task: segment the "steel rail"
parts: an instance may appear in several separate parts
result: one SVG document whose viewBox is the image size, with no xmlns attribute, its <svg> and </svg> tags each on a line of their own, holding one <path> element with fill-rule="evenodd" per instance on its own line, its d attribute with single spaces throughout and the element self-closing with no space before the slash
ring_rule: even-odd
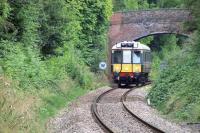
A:
<svg viewBox="0 0 200 133">
<path fill-rule="evenodd" d="M 110 89 L 104 92 L 95 98 L 91 106 L 91 109 L 92 115 L 94 119 L 97 123 L 102 129 L 104 132 L 109 133 L 114 133 L 114 131 L 106 125 L 104 121 L 101 117 L 98 111 L 97 107 L 99 102 L 102 98 L 102 97 L 111 92 L 117 89 L 115 88 L 111 88 L 113 89 Z M 160 129 L 143 120 L 136 115 L 127 107 L 125 103 L 127 98 L 127 96 L 132 90 L 133 92 L 133 89 L 129 89 L 131 90 L 126 91 L 122 96 L 120 100 L 120 101 L 122 104 L 125 110 L 132 116 L 145 125 L 154 130 L 160 133 L 164 133 L 165 132 Z M 141 88 L 139 87 L 133 87 L 136 88 Z M 148 84 L 150 84 L 149 82 Z"/>
<path fill-rule="evenodd" d="M 128 94 L 134 90 L 132 89 L 129 90 L 122 95 L 121 99 L 120 99 L 123 106 L 126 111 L 132 116 L 145 125 L 154 130 L 160 133 L 166 133 L 160 129 L 157 127 L 156 127 L 142 119 L 131 111 L 126 105 L 125 103 L 127 98 Z M 139 88 L 141 87 L 137 87 L 135 88 Z"/>
<path fill-rule="evenodd" d="M 106 91 L 97 97 L 93 102 L 91 108 L 91 110 L 93 117 L 95 120 L 100 126 L 104 131 L 104 132 L 109 133 L 115 133 L 112 131 L 113 130 L 109 128 L 103 121 L 99 114 L 97 109 L 97 105 L 103 96 L 115 90 L 116 89 L 108 89 L 110 90 Z"/>
</svg>

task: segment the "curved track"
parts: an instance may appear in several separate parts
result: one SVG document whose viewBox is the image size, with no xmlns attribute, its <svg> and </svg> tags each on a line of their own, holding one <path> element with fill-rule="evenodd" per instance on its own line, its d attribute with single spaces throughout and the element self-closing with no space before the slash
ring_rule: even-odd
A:
<svg viewBox="0 0 200 133">
<path fill-rule="evenodd" d="M 111 89 L 107 91 L 98 96 L 93 102 L 91 108 L 92 113 L 93 117 L 95 120 L 104 131 L 104 132 L 109 133 L 114 133 L 111 128 L 108 128 L 110 127 L 106 125 L 104 121 L 106 121 L 101 118 L 101 117 L 98 111 L 97 106 L 99 105 L 97 105 L 100 101 L 105 95 L 110 93 L 115 90 L 117 89 Z M 124 109 L 133 117 L 137 119 L 137 120 L 145 125 L 149 128 L 155 131 L 155 132 L 164 133 L 164 132 L 150 124 L 141 119 L 136 115 L 132 113 L 126 105 L 125 103 L 128 95 L 133 89 L 129 89 L 131 90 L 126 91 L 122 96 L 120 100 L 122 104 Z M 135 87 L 138 88 L 140 87 Z"/>
<path fill-rule="evenodd" d="M 116 90 L 115 89 L 111 89 L 103 93 L 96 98 L 92 104 L 91 108 L 92 114 L 95 120 L 106 133 L 114 133 L 103 121 L 98 112 L 97 107 L 97 103 L 99 103 L 99 102 L 103 96 L 111 92 L 112 91 Z"/>
<path fill-rule="evenodd" d="M 128 95 L 132 90 L 133 92 L 133 89 L 131 89 L 129 90 L 122 95 L 121 100 L 122 103 L 124 108 L 128 113 L 129 111 L 129 115 L 130 114 L 135 118 L 139 120 L 137 121 L 139 121 L 146 125 L 150 128 L 156 131 L 156 132 L 163 133 L 165 132 L 161 130 L 147 122 L 140 118 L 135 114 L 127 107 L 125 103 Z"/>
</svg>

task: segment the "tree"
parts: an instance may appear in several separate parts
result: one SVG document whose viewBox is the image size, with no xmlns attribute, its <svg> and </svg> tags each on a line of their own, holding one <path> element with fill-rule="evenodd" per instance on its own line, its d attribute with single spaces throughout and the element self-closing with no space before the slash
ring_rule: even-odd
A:
<svg viewBox="0 0 200 133">
<path fill-rule="evenodd" d="M 161 8 L 169 8 L 182 7 L 184 6 L 184 0 L 159 0 L 158 2 L 157 0 L 157 5 Z"/>
</svg>

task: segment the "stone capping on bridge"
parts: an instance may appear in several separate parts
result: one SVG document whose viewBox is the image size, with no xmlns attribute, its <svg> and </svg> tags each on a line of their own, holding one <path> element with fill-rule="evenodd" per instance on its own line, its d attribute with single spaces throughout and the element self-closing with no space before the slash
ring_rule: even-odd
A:
<svg viewBox="0 0 200 133">
<path fill-rule="evenodd" d="M 113 21 L 111 17 L 110 25 L 116 25 L 121 23 L 125 24 L 134 23 L 144 23 L 142 22 L 149 23 L 156 23 L 157 21 L 165 23 L 172 22 L 181 22 L 185 19 L 188 19 L 189 15 L 189 11 L 183 10 L 172 10 L 176 12 L 172 12 L 171 10 L 166 10 L 158 11 L 160 10 L 155 10 L 153 11 L 145 11 L 131 12 L 115 13 L 115 15 L 119 15 L 117 16 L 121 18 L 118 20 L 114 19 Z M 164 15 L 158 15 L 162 13 Z M 114 14 L 113 17 L 115 17 Z M 177 15 L 178 14 L 180 15 Z"/>
<path fill-rule="evenodd" d="M 125 12 L 123 13 L 130 12 L 134 12 L 147 11 L 153 11 L 166 10 L 189 10 L 187 11 L 191 10 L 187 8 L 154 8 L 150 9 L 141 9 L 137 10 L 139 9 L 133 10 L 123 10 L 114 12 L 114 13 L 118 13 Z"/>
</svg>

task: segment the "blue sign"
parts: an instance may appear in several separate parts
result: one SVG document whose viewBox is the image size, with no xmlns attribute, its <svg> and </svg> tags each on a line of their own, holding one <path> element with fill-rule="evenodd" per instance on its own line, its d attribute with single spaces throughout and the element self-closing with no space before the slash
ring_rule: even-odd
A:
<svg viewBox="0 0 200 133">
<path fill-rule="evenodd" d="M 100 62 L 99 64 L 99 68 L 103 70 L 105 70 L 107 68 L 107 64 L 104 62 Z"/>
</svg>

